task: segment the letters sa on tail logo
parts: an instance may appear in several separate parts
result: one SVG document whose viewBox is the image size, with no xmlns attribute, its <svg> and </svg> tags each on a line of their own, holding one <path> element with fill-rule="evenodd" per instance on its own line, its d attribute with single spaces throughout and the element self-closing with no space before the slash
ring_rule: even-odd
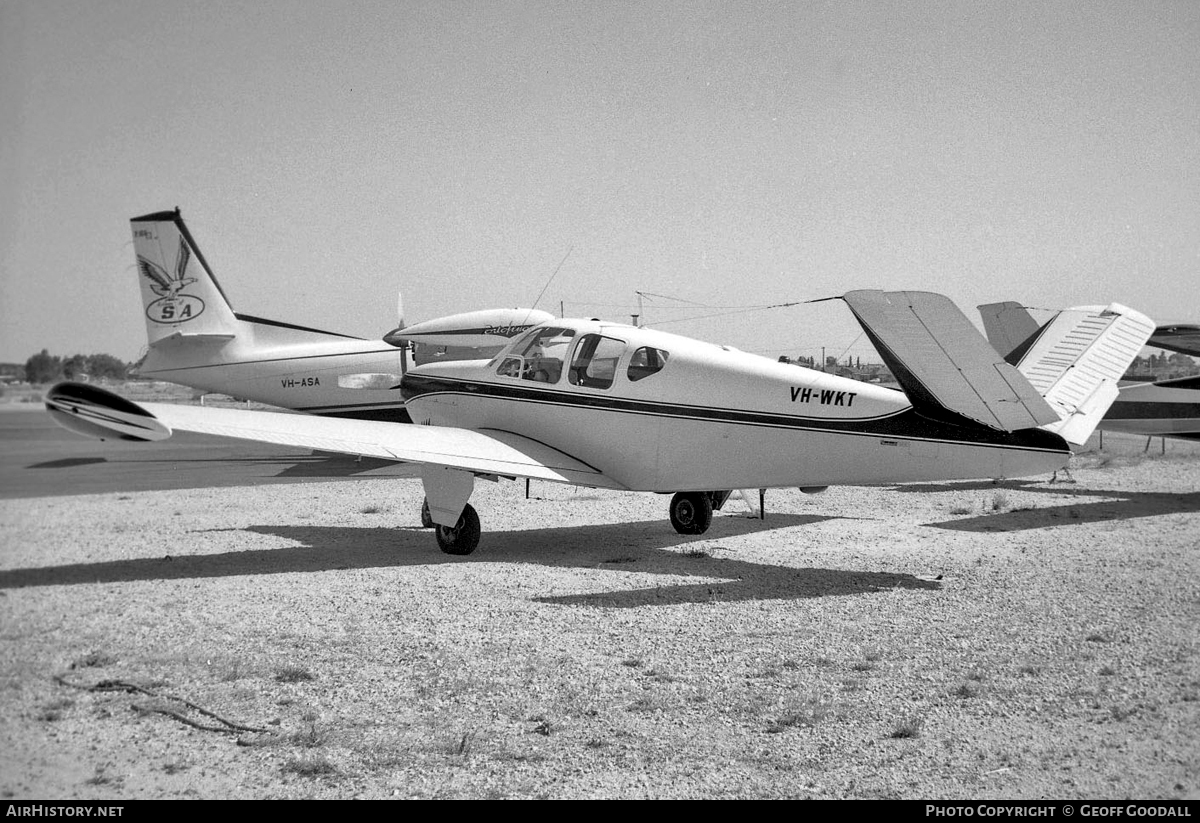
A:
<svg viewBox="0 0 1200 823">
<path fill-rule="evenodd" d="M 186 322 L 195 318 L 203 312 L 205 305 L 201 298 L 181 292 L 188 285 L 196 282 L 196 278 L 184 277 L 192 254 L 184 239 L 181 237 L 173 276 L 155 263 L 139 255 L 138 266 L 141 273 L 148 279 L 151 290 L 161 297 L 146 306 L 146 316 L 157 323 L 174 324 Z"/>
</svg>

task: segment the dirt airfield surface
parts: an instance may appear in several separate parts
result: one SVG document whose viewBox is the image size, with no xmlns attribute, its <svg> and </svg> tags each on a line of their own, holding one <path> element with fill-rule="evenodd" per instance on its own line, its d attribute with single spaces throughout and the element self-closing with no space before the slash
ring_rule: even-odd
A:
<svg viewBox="0 0 1200 823">
<path fill-rule="evenodd" d="M 316 798 L 706 798 L 1153 799 L 1200 798 L 1200 446 L 1117 437 L 1073 459 L 1074 484 L 1041 477 L 1021 481 L 832 488 L 820 496 L 770 490 L 765 521 L 732 500 L 703 537 L 677 536 L 665 518 L 667 498 L 551 485 L 478 481 L 473 500 L 485 527 L 480 550 L 465 559 L 443 555 L 419 524 L 420 480 L 367 473 L 309 452 L 262 454 L 246 478 L 244 452 L 209 443 L 211 469 L 241 484 L 182 489 L 190 458 L 130 469 L 144 481 L 98 493 L 113 475 L 91 475 L 80 494 L 70 478 L 129 468 L 127 447 L 83 441 L 68 447 L 48 435 L 7 438 L 0 446 L 7 499 L 0 500 L 0 795 L 7 799 Z"/>
</svg>

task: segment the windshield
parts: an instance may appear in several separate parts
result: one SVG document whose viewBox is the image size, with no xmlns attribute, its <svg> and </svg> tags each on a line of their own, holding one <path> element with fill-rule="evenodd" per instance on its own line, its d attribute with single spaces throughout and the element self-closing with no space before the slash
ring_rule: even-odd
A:
<svg viewBox="0 0 1200 823">
<path fill-rule="evenodd" d="M 573 330 L 556 327 L 545 327 L 533 330 L 517 340 L 511 349 L 502 357 L 497 371 L 497 375 L 554 384 L 560 377 L 568 346 L 575 334 Z"/>
</svg>

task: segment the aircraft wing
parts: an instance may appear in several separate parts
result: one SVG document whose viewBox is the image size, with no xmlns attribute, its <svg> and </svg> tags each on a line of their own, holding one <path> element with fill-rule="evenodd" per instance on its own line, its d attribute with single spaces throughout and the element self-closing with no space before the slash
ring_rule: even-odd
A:
<svg viewBox="0 0 1200 823">
<path fill-rule="evenodd" d="M 133 440 L 161 440 L 179 430 L 311 449 L 447 467 L 485 475 L 520 477 L 619 490 L 626 488 L 607 477 L 596 468 L 544 444 L 515 434 L 496 430 L 473 430 L 271 412 L 152 403 L 136 404 L 110 392 L 87 384 L 59 383 L 48 391 L 44 402 L 58 424 L 91 437 Z"/>
<path fill-rule="evenodd" d="M 1189 355 L 1200 356 L 1200 325 L 1173 324 L 1158 326 L 1146 344 L 1146 345 Z"/>
</svg>

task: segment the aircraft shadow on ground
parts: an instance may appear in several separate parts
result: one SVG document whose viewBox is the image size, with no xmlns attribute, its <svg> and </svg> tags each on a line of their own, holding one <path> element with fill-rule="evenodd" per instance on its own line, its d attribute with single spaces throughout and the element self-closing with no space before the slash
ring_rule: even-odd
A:
<svg viewBox="0 0 1200 823">
<path fill-rule="evenodd" d="M 903 484 L 886 487 L 891 491 L 903 493 L 921 493 L 980 491 L 996 491 L 1006 489 L 1015 489 L 1025 491 L 1042 491 L 1055 493 L 1072 488 L 1066 482 L 1054 483 L 1047 481 L 1041 481 L 1018 479 L 1008 479 L 1006 480 L 992 480 L 960 481 L 937 483 L 932 482 Z"/>
<path fill-rule="evenodd" d="M 26 469 L 54 469 L 71 468 L 85 465 L 89 465 L 109 462 L 107 458 L 101 457 L 80 457 L 78 458 L 66 458 L 28 465 Z"/>
<path fill-rule="evenodd" d="M 1076 498 L 1080 501 L 1046 507 L 1020 508 L 1012 510 L 925 524 L 931 527 L 952 530 L 982 532 L 1004 532 L 1138 518 L 1200 511 L 1200 492 L 1177 493 L 1161 492 L 1132 492 L 1116 490 L 1081 489 L 1024 485 L 1020 488 L 1025 491 L 1041 491 Z M 1101 500 L 1088 501 L 1093 497 L 1105 498 Z M 985 488 L 1003 488 L 989 485 Z"/>
<path fill-rule="evenodd" d="M 687 551 L 690 544 L 755 533 L 772 533 L 833 518 L 773 513 L 765 521 L 746 517 L 718 517 L 707 535 L 679 536 L 666 521 L 655 521 L 486 533 L 476 555 L 454 558 L 438 551 L 431 531 L 417 527 L 377 528 L 310 526 L 253 526 L 232 531 L 247 531 L 296 541 L 299 546 L 204 555 L 174 556 L 0 571 L 0 589 L 61 585 L 170 580 L 374 568 L 429 566 L 454 563 L 518 562 L 557 568 L 609 569 L 613 572 L 711 578 L 701 583 L 666 581 L 664 585 L 630 590 L 533 598 L 540 603 L 615 608 L 702 602 L 730 602 L 767 599 L 802 599 L 905 589 L 940 589 L 939 583 L 904 574 L 777 566 L 719 557 L 720 547 L 708 545 Z M 804 539 L 802 533 L 778 536 L 789 543 Z"/>
</svg>

